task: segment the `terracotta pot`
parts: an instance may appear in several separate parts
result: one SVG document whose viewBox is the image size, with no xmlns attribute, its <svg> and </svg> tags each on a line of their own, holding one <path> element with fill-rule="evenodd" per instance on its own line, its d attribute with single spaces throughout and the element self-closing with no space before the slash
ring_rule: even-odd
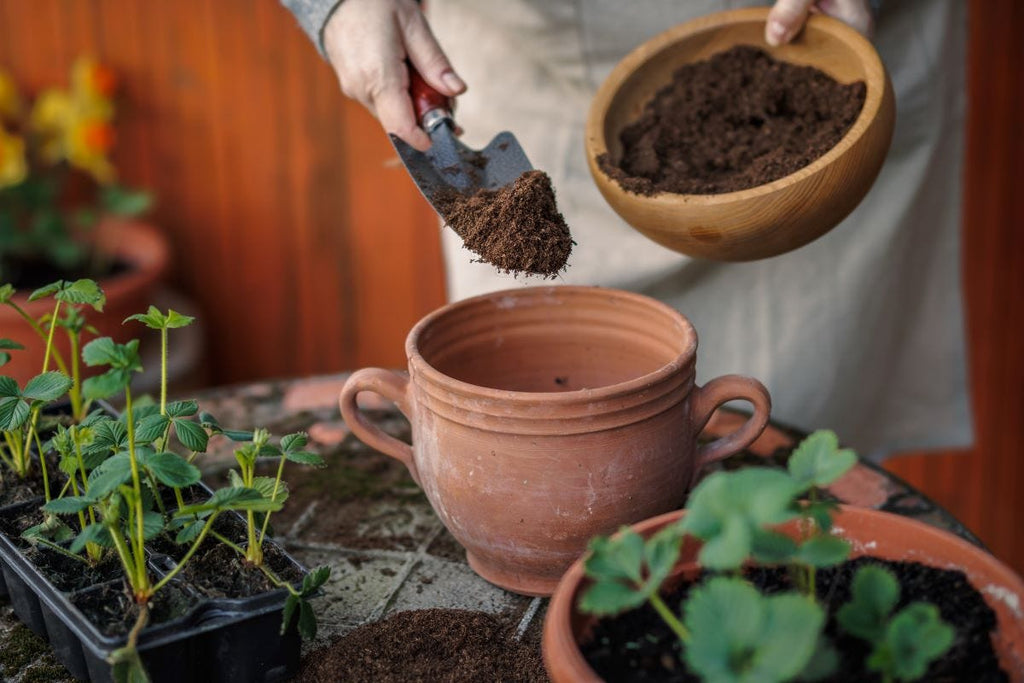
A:
<svg viewBox="0 0 1024 683">
<path fill-rule="evenodd" d="M 146 330 L 140 325 L 121 325 L 125 318 L 136 313 L 145 312 L 152 301 L 154 290 L 167 267 L 170 251 L 166 237 L 152 225 L 139 222 L 119 220 L 106 220 L 98 226 L 94 237 L 104 253 L 127 264 L 128 268 L 124 273 L 97 281 L 108 299 L 102 313 L 85 306 L 84 312 L 88 323 L 96 328 L 99 336 L 110 336 L 120 343 L 141 336 Z M 0 368 L 0 374 L 12 376 L 22 385 L 41 371 L 44 354 L 44 344 L 24 320 L 10 306 L 0 306 L 0 336 L 10 338 L 25 346 L 25 350 L 11 352 L 12 362 Z M 53 309 L 53 298 L 31 302 L 27 301 L 29 290 L 15 295 L 14 299 L 34 320 Z M 55 343 L 66 360 L 70 363 L 70 349 L 65 335 L 58 329 L 55 334 Z M 87 334 L 85 342 L 93 337 Z M 56 368 L 51 362 L 51 370 Z"/>
<path fill-rule="evenodd" d="M 992 637 L 1001 665 L 1014 682 L 1024 680 L 1024 613 L 1021 602 L 1024 597 L 1024 582 L 1008 567 L 980 548 L 954 535 L 924 523 L 894 514 L 842 505 L 836 519 L 835 532 L 853 544 L 853 557 L 870 556 L 890 560 L 915 561 L 938 567 L 962 570 L 998 616 L 998 630 Z M 577 644 L 596 619 L 575 609 L 578 597 L 588 581 L 584 575 L 583 562 L 579 559 L 566 573 L 554 593 L 545 617 L 543 636 L 543 655 L 547 671 L 554 683 L 598 683 L 603 680 L 589 667 Z M 687 538 L 672 577 L 694 577 L 700 571 L 696 559 L 701 544 Z M 674 511 L 632 526 L 639 533 L 647 537 L 680 518 L 686 511 Z M 795 538 L 799 534 L 796 522 L 783 525 L 779 529 Z"/>
<path fill-rule="evenodd" d="M 592 536 L 680 506 L 699 466 L 741 450 L 761 433 L 769 416 L 770 397 L 759 381 L 728 375 L 698 387 L 694 383 L 697 337 L 688 319 L 664 304 L 637 294 L 599 288 L 562 286 L 515 289 L 472 298 L 443 307 L 418 322 L 406 339 L 409 374 L 374 368 L 356 371 L 340 391 L 340 409 L 351 430 L 367 444 L 404 462 L 445 525 L 467 551 L 468 562 L 479 575 L 503 588 L 528 595 L 547 595 Z M 356 399 L 360 391 L 373 391 L 395 402 L 412 424 L 412 446 L 385 434 L 358 410 Z M 697 448 L 696 437 L 716 407 L 731 399 L 749 400 L 755 412 L 736 432 Z"/>
</svg>

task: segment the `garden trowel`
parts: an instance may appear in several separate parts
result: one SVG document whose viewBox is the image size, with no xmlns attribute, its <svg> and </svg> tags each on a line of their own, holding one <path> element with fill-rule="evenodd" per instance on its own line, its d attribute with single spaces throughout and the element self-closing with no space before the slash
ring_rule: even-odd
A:
<svg viewBox="0 0 1024 683">
<path fill-rule="evenodd" d="M 410 66 L 410 92 L 418 122 L 431 138 L 432 146 L 426 153 L 418 151 L 394 135 L 390 136 L 392 143 L 413 179 L 428 202 L 438 211 L 436 197 L 444 195 L 449 190 L 455 190 L 466 196 L 471 196 L 481 189 L 494 190 L 513 183 L 522 173 L 532 170 L 532 166 L 515 137 L 509 132 L 501 132 L 481 150 L 471 149 L 459 141 L 456 133 L 458 129 L 452 115 L 452 100 L 427 84 L 416 70 Z"/>
</svg>

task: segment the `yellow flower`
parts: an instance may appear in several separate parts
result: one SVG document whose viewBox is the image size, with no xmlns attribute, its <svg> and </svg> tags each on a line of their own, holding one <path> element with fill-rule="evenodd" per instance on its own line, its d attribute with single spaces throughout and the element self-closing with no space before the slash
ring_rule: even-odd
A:
<svg viewBox="0 0 1024 683">
<path fill-rule="evenodd" d="M 107 157 L 113 147 L 116 137 L 112 124 L 103 118 L 86 116 L 74 119 L 67 133 L 65 141 L 66 158 L 70 164 L 92 175 L 98 183 L 109 184 L 116 179 L 115 169 Z"/>
<path fill-rule="evenodd" d="M 0 189 L 20 184 L 27 176 L 27 165 L 25 155 L 25 143 L 20 137 L 11 135 L 0 126 Z"/>
<path fill-rule="evenodd" d="M 22 107 L 21 97 L 13 80 L 7 73 L 0 71 L 0 119 L 5 119 L 14 120 L 20 115 Z"/>
<path fill-rule="evenodd" d="M 49 163 L 55 163 L 66 157 L 64 138 L 73 118 L 73 101 L 67 92 L 57 89 L 49 89 L 44 91 L 37 97 L 29 118 L 30 127 L 38 135 L 40 142 L 40 156 Z"/>
<path fill-rule="evenodd" d="M 102 99 L 111 99 L 117 87 L 117 76 L 113 69 L 100 63 L 92 57 L 79 57 L 72 66 L 71 75 L 72 88 L 76 95 Z"/>
</svg>

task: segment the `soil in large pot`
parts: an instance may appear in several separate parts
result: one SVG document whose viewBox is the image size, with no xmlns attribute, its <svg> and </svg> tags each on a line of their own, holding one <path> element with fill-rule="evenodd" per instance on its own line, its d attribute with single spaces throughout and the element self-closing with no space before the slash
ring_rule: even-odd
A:
<svg viewBox="0 0 1024 683">
<path fill-rule="evenodd" d="M 429 609 L 399 612 L 382 621 L 362 626 L 335 641 L 329 646 L 306 656 L 298 679 L 300 683 L 322 683 L 330 681 L 346 681 L 352 683 L 410 683 L 424 681 L 450 682 L 501 681 L 505 683 L 540 683 L 548 680 L 541 659 L 539 633 L 528 630 L 521 641 L 514 640 L 515 625 L 487 613 L 452 609 Z"/>
<path fill-rule="evenodd" d="M 621 130 L 622 156 L 614 161 L 607 152 L 597 159 L 602 170 L 628 191 L 648 196 L 664 192 L 684 194 L 718 194 L 748 189 L 782 178 L 810 164 L 837 144 L 858 117 L 866 97 L 866 85 L 861 81 L 842 85 L 817 68 L 778 61 L 759 48 L 741 45 L 679 68 L 673 75 L 672 82 L 657 92 L 638 119 Z"/>
<path fill-rule="evenodd" d="M 865 670 L 864 665 L 869 649 L 864 641 L 844 633 L 834 619 L 835 612 L 850 599 L 850 584 L 857 568 L 869 563 L 886 566 L 896 574 L 901 586 L 901 596 L 897 610 L 914 601 L 926 601 L 937 605 L 943 619 L 956 630 L 954 644 L 943 657 L 933 662 L 923 680 L 990 682 L 1009 680 L 1000 668 L 989 634 L 996 626 L 996 615 L 960 571 L 940 569 L 919 563 L 886 561 L 867 557 L 851 560 L 838 567 L 819 570 L 817 584 L 818 601 L 829 611 L 826 632 L 840 654 L 841 660 L 836 672 L 828 680 L 836 683 L 880 680 L 877 674 Z M 597 674 L 610 683 L 618 681 L 685 682 L 701 680 L 688 672 L 682 661 L 679 642 L 650 605 L 639 609 L 598 621 L 589 640 L 581 646 L 581 652 Z M 756 568 L 746 573 L 750 581 L 766 594 L 794 590 L 785 568 Z M 668 597 L 666 603 L 674 609 L 683 602 L 694 584 L 684 584 Z"/>
</svg>

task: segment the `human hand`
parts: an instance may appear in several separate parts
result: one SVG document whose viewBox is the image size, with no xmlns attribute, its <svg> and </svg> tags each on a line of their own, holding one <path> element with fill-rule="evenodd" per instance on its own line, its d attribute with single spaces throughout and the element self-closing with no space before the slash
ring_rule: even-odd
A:
<svg viewBox="0 0 1024 683">
<path fill-rule="evenodd" d="M 412 63 L 427 83 L 444 95 L 453 97 L 465 91 L 467 86 L 455 72 L 435 38 L 417 3 L 413 0 L 343 0 L 329 20 L 324 30 L 324 46 L 345 95 L 358 101 L 376 116 L 385 130 L 399 137 L 418 150 L 425 151 L 431 146 L 430 138 L 418 125 L 409 93 L 410 79 L 406 60 Z"/>
<path fill-rule="evenodd" d="M 802 28 L 809 12 L 819 12 L 833 17 L 842 21 L 868 37 L 872 35 L 874 27 L 873 15 L 867 0 L 777 0 L 768 15 L 765 37 L 769 45 L 775 46 L 789 42 Z"/>
</svg>

